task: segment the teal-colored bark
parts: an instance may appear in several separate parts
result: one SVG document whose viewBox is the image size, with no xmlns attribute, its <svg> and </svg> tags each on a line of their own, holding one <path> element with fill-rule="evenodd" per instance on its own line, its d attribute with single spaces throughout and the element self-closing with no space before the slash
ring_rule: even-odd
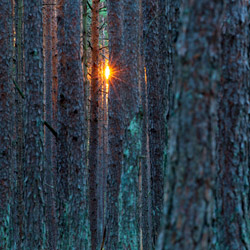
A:
<svg viewBox="0 0 250 250">
<path fill-rule="evenodd" d="M 139 229 L 139 187 L 139 159 L 141 151 L 141 121 L 140 117 L 136 115 L 131 121 L 125 133 L 125 142 L 123 146 L 123 167 L 121 175 L 121 179 L 119 199 L 119 250 L 128 249 L 140 249 L 139 238 L 140 240 Z"/>
</svg>

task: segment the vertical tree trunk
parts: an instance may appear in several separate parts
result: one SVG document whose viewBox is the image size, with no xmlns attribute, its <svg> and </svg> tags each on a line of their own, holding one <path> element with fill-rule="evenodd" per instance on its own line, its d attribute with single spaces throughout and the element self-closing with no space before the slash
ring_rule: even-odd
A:
<svg viewBox="0 0 250 250">
<path fill-rule="evenodd" d="M 170 164 L 168 172 L 167 191 L 167 199 L 164 211 L 164 228 L 160 236 L 157 249 L 173 249 L 177 250 L 196 249 L 211 249 L 212 236 L 212 218 L 214 203 L 215 159 L 215 129 L 216 103 L 215 96 L 216 84 L 218 80 L 218 39 L 219 19 L 222 8 L 223 1 L 207 0 L 197 0 L 193 1 L 184 1 L 182 16 L 183 23 L 181 36 L 177 44 L 179 59 L 179 66 L 176 99 L 178 106 L 174 111 L 175 115 L 171 118 L 171 128 L 169 152 L 170 152 Z"/>
<path fill-rule="evenodd" d="M 25 90 L 25 128 L 24 133 L 25 137 L 24 168 L 25 168 L 24 179 L 24 191 L 25 213 L 25 225 L 24 230 L 25 236 L 24 248 L 28 250 L 39 249 L 44 249 L 45 237 L 45 229 L 44 222 L 45 218 L 44 209 L 44 187 L 43 183 L 44 177 L 44 147 L 43 149 L 44 137 L 43 120 L 44 116 L 43 111 L 43 90 L 44 86 L 43 67 L 43 34 L 42 11 L 42 0 L 38 0 L 34 2 L 24 0 L 24 40 L 25 62 L 25 79 L 26 83 Z"/>
<path fill-rule="evenodd" d="M 152 236 L 151 217 L 151 207 L 150 184 L 150 177 L 148 141 L 148 123 L 147 100 L 147 84 L 144 55 L 144 51 L 143 28 L 143 20 L 144 22 L 143 13 L 143 0 L 139 0 L 140 8 L 140 12 L 139 16 L 140 16 L 139 26 L 140 40 L 139 39 L 140 47 L 139 63 L 140 73 L 139 77 L 140 85 L 140 90 L 141 106 L 143 117 L 142 116 L 141 153 L 141 172 L 142 184 L 141 189 L 142 187 L 141 202 L 141 222 L 142 238 L 142 242 L 143 250 L 152 250 L 152 241 L 151 234 Z"/>
<path fill-rule="evenodd" d="M 12 146 L 13 142 L 13 119 L 14 95 L 11 71 L 12 43 L 12 14 L 11 1 L 7 0 L 0 1 L 0 24 L 1 28 L 0 33 L 0 104 L 0 140 L 1 144 L 0 153 L 0 220 L 0 249 L 10 249 L 10 211 L 11 180 L 11 171 L 14 167 L 13 148 Z"/>
<path fill-rule="evenodd" d="M 118 77 L 122 78 L 121 86 L 122 90 L 122 94 L 121 103 L 123 107 L 124 132 L 123 153 L 123 161 L 119 199 L 119 226 L 119 249 L 140 249 L 139 218 L 139 206 L 138 202 L 139 196 L 139 183 L 138 179 L 139 175 L 139 159 L 141 147 L 141 115 L 139 112 L 139 70 L 138 66 L 139 44 L 139 37 L 138 33 L 139 27 L 139 0 L 128 0 L 123 5 L 123 13 L 124 17 L 123 24 L 123 31 L 124 47 L 122 51 L 123 53 L 123 70 Z"/>
<path fill-rule="evenodd" d="M 23 222 L 24 212 L 23 189 L 23 181 L 24 167 L 23 169 L 24 153 L 24 102 L 23 98 L 20 94 L 16 88 L 16 109 L 15 107 L 16 114 L 15 118 L 16 126 L 16 141 L 17 139 L 16 148 L 16 163 L 17 171 L 16 196 L 16 201 L 17 223 L 16 228 L 13 229 L 17 231 L 16 241 L 17 249 L 20 250 L 23 248 Z M 15 25 L 16 37 L 15 35 L 16 43 L 16 58 L 16 82 L 21 91 L 24 93 L 25 85 L 24 79 L 23 54 L 23 0 L 15 0 L 15 18 L 16 22 Z"/>
<path fill-rule="evenodd" d="M 92 250 L 95 250 L 99 244 L 97 234 L 98 236 L 97 217 L 98 206 L 97 197 L 97 178 L 98 140 L 98 106 L 99 84 L 99 74 L 98 70 L 99 64 L 98 62 L 99 58 L 99 6 L 100 0 L 93 0 L 92 5 L 92 16 L 91 33 L 92 57 L 91 88 L 91 94 L 90 117 L 90 130 L 89 153 L 88 155 L 89 159 L 89 213 L 90 219 L 91 241 Z"/>
<path fill-rule="evenodd" d="M 152 234 L 153 246 L 156 242 L 160 226 L 160 222 L 163 204 L 163 200 L 164 178 L 163 180 L 164 173 L 163 169 L 165 141 L 166 138 L 164 118 L 165 114 L 165 103 L 166 85 L 164 79 L 160 81 L 159 73 L 164 73 L 160 71 L 159 66 L 163 66 L 158 63 L 162 57 L 158 55 L 164 54 L 164 51 L 159 51 L 159 1 L 151 0 L 144 0 L 143 4 L 144 12 L 144 29 L 145 51 L 145 62 L 147 77 L 148 108 L 148 125 L 149 143 L 150 161 L 151 183 L 152 214 Z M 160 36 L 164 36 L 164 32 L 163 34 Z"/>
<path fill-rule="evenodd" d="M 59 63 L 58 72 L 58 139 L 57 152 L 58 174 L 58 222 L 59 230 L 58 249 L 62 250 L 77 249 L 87 249 L 85 240 L 87 228 L 87 220 L 86 211 L 88 211 L 86 204 L 86 180 L 85 155 L 84 130 L 86 127 L 84 123 L 83 90 L 83 79 L 80 55 L 80 0 L 60 0 L 58 3 L 58 59 Z"/>
<path fill-rule="evenodd" d="M 249 2 L 241 0 L 236 2 L 229 0 L 225 1 L 225 15 L 223 16 L 222 33 L 222 53 L 221 57 L 222 71 L 221 83 L 219 88 L 218 125 L 219 129 L 218 136 L 218 166 L 217 199 L 217 215 L 218 249 L 242 250 L 250 249 L 250 245 L 249 236 L 250 232 L 249 215 L 249 170 L 248 159 L 249 161 L 247 132 L 248 126 L 248 94 L 247 90 L 249 70 L 248 65 L 248 56 L 249 42 L 248 38 L 249 28 Z"/>
<path fill-rule="evenodd" d="M 53 85 L 52 56 L 52 32 L 53 10 L 53 6 L 50 0 L 44 0 L 43 20 L 44 30 L 44 42 L 44 80 L 45 84 L 44 88 L 45 96 L 45 119 L 51 126 L 53 123 L 53 108 L 52 89 Z M 55 212 L 55 205 L 54 200 L 55 196 L 54 191 L 54 183 L 53 176 L 54 178 L 53 157 L 53 143 L 52 134 L 47 127 L 45 130 L 45 183 L 44 187 L 46 191 L 46 215 L 47 239 L 47 246 L 51 249 L 56 249 L 56 234 L 55 227 L 56 223 Z"/>
<path fill-rule="evenodd" d="M 123 138 L 123 109 L 121 101 L 122 95 L 122 82 L 119 80 L 122 67 L 121 59 L 122 60 L 122 0 L 108 0 L 107 3 L 108 10 L 109 44 L 109 60 L 113 74 L 109 82 L 109 102 L 108 106 L 109 110 L 108 139 L 109 154 L 107 184 L 107 197 L 106 220 L 106 236 L 105 249 L 113 250 L 117 250 L 118 242 L 118 209 L 119 211 L 118 200 L 122 162 L 122 158 L 123 150 L 122 152 Z"/>
</svg>

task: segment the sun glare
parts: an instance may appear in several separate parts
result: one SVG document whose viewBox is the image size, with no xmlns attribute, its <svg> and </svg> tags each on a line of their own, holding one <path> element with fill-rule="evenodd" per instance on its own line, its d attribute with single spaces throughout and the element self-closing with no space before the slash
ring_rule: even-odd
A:
<svg viewBox="0 0 250 250">
<path fill-rule="evenodd" d="M 105 76 L 107 80 L 109 79 L 110 75 L 110 67 L 107 65 L 105 69 Z"/>
</svg>

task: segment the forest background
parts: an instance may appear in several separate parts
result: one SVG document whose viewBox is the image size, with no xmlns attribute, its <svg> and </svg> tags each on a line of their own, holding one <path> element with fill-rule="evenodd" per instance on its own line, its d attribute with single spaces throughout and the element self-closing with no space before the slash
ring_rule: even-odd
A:
<svg viewBox="0 0 250 250">
<path fill-rule="evenodd" d="M 81 0 L 0 0 L 0 250 L 83 250 L 87 249 L 124 250 L 245 250 L 250 249 L 249 126 L 249 44 L 249 1 L 243 0 Z"/>
</svg>

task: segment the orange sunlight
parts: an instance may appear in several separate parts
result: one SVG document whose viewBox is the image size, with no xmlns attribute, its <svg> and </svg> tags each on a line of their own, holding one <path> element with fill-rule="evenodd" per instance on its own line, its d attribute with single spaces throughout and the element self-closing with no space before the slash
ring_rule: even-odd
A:
<svg viewBox="0 0 250 250">
<path fill-rule="evenodd" d="M 110 75 L 111 74 L 109 65 L 107 65 L 105 69 L 105 76 L 107 80 L 109 79 Z"/>
</svg>

